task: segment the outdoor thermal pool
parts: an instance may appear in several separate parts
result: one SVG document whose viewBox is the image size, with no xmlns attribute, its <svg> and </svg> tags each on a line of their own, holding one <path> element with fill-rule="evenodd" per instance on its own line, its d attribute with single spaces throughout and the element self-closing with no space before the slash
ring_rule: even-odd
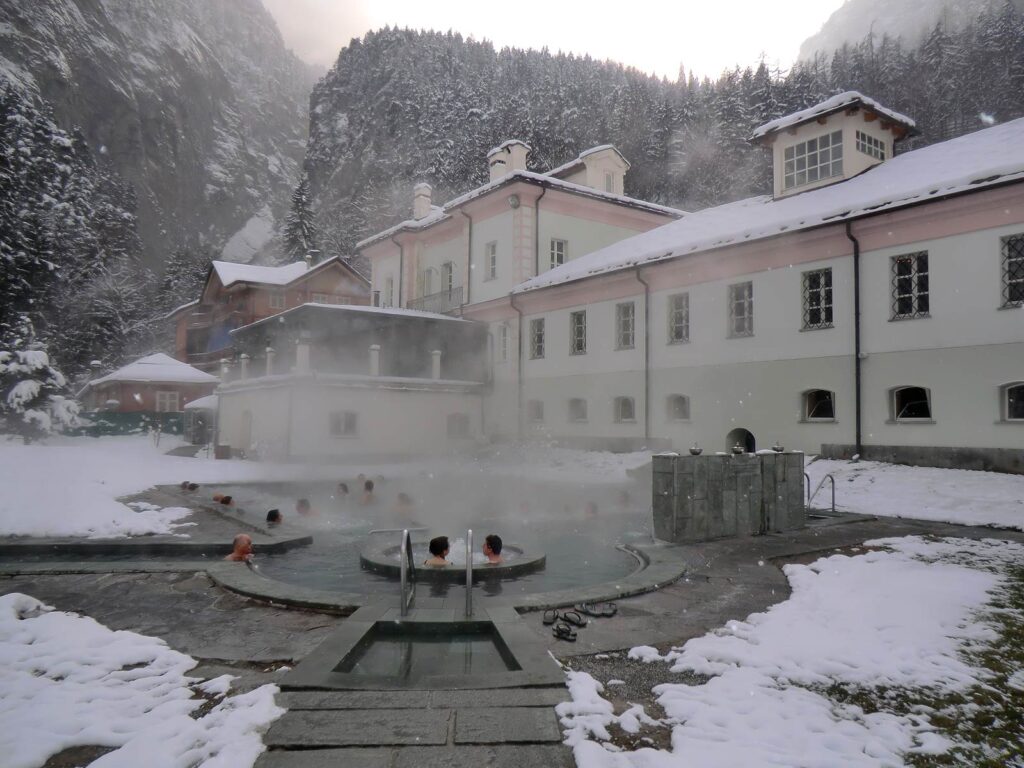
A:
<svg viewBox="0 0 1024 768">
<path fill-rule="evenodd" d="M 273 530 L 276 535 L 312 535 L 313 544 L 278 554 L 256 554 L 256 563 L 262 576 L 316 589 L 349 593 L 394 594 L 398 588 L 397 578 L 368 571 L 361 563 L 359 554 L 371 551 L 398 564 L 397 548 L 401 536 L 397 531 L 370 534 L 371 530 L 425 527 L 429 530 L 414 533 L 414 556 L 418 568 L 427 556 L 427 541 L 434 536 L 447 535 L 451 544 L 449 568 L 463 575 L 465 568 L 466 528 L 474 529 L 474 560 L 481 597 L 508 597 L 609 583 L 635 572 L 642 565 L 636 556 L 618 547 L 631 543 L 651 543 L 650 512 L 641 505 L 649 496 L 633 483 L 582 487 L 573 483 L 531 482 L 509 477 L 480 479 L 435 474 L 385 478 L 373 477 L 375 488 L 372 502 L 362 503 L 362 482 L 354 478 L 340 478 L 349 485 L 349 496 L 341 496 L 335 484 L 266 484 L 217 487 L 218 492 L 230 494 L 237 505 L 233 513 L 262 527 L 268 509 L 280 509 L 285 521 Z M 522 558 L 544 557 L 543 567 L 532 572 L 489 578 L 481 550 L 486 534 L 497 533 L 506 545 L 503 555 L 510 565 Z M 419 578 L 433 596 L 443 596 L 459 577 L 444 582 Z M 299 498 L 308 499 L 313 514 L 303 516 L 295 510 Z M 400 505 L 397 494 L 406 493 L 413 503 Z"/>
</svg>

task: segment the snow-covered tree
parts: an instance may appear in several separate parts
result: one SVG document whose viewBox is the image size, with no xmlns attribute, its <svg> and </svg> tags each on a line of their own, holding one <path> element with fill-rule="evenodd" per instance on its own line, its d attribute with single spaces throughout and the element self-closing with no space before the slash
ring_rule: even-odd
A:
<svg viewBox="0 0 1024 768">
<path fill-rule="evenodd" d="M 0 328 L 0 432 L 19 436 L 27 443 L 46 436 L 60 428 L 74 423 L 78 412 L 78 404 L 62 395 L 66 385 L 64 375 L 52 365 L 44 344 L 36 337 L 30 320 L 23 314 L 11 324 Z"/>
<path fill-rule="evenodd" d="M 283 232 L 283 243 L 285 251 L 293 260 L 304 258 L 307 253 L 317 249 L 317 230 L 311 205 L 309 179 L 304 173 L 292 195 L 291 202 L 291 207 L 286 220 Z"/>
</svg>

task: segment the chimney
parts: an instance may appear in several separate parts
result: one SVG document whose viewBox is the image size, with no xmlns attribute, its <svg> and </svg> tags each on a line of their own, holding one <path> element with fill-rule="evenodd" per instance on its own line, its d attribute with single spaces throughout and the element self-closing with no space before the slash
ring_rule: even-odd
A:
<svg viewBox="0 0 1024 768">
<path fill-rule="evenodd" d="M 514 171 L 526 170 L 526 162 L 530 147 L 522 141 L 516 140 L 509 140 L 489 151 L 487 156 L 490 172 L 490 181 L 494 181 Z"/>
<path fill-rule="evenodd" d="M 413 217 L 416 220 L 420 220 L 428 216 L 431 211 L 431 203 L 432 189 L 429 184 L 421 182 L 414 186 Z"/>
<path fill-rule="evenodd" d="M 304 259 L 306 266 L 307 271 L 312 268 L 313 260 L 313 256 L 312 252 L 307 252 Z"/>
</svg>

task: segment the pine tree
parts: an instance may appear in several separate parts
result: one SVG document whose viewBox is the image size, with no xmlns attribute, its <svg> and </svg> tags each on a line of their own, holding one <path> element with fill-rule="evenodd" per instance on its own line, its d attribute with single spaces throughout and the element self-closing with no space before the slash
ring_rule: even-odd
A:
<svg viewBox="0 0 1024 768">
<path fill-rule="evenodd" d="M 303 259 L 308 253 L 317 249 L 318 235 L 311 206 L 309 178 L 304 173 L 292 195 L 290 212 L 287 217 L 283 233 L 284 249 L 287 254 L 293 260 Z"/>
</svg>

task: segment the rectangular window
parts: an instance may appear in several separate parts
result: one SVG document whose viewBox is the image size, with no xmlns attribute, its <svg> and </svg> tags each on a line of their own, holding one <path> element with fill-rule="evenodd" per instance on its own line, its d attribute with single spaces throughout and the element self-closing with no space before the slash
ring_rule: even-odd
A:
<svg viewBox="0 0 1024 768">
<path fill-rule="evenodd" d="M 558 239 L 552 238 L 550 244 L 550 267 L 552 269 L 565 263 L 567 259 L 568 241 L 563 239 Z"/>
<path fill-rule="evenodd" d="M 586 353 L 587 340 L 586 327 L 586 310 L 570 312 L 570 339 L 571 345 L 570 352 L 574 355 L 581 355 Z"/>
<path fill-rule="evenodd" d="M 1007 308 L 1024 306 L 1024 233 L 1002 238 L 1003 270 L 1003 307 Z"/>
<path fill-rule="evenodd" d="M 497 276 L 497 241 L 487 242 L 485 246 L 485 280 L 494 280 Z"/>
<path fill-rule="evenodd" d="M 280 310 L 285 308 L 285 294 L 281 291 L 274 291 L 270 292 L 268 301 L 270 309 L 275 309 Z"/>
<path fill-rule="evenodd" d="M 452 262 L 446 262 L 441 265 L 441 291 L 450 293 L 453 289 L 454 282 L 454 270 Z"/>
<path fill-rule="evenodd" d="M 633 398 L 629 397 L 616 397 L 614 400 L 614 421 L 619 423 L 626 422 L 635 422 L 635 402 Z"/>
<path fill-rule="evenodd" d="M 631 349 L 634 347 L 635 325 L 635 304 L 631 302 L 616 304 L 616 349 Z"/>
<path fill-rule="evenodd" d="M 856 147 L 858 151 L 880 160 L 885 160 L 885 144 L 886 143 L 859 130 L 856 133 Z"/>
<path fill-rule="evenodd" d="M 323 293 L 312 293 L 310 299 L 312 303 L 336 305 L 345 304 L 345 297 Z"/>
<path fill-rule="evenodd" d="M 571 398 L 569 401 L 569 422 L 583 422 L 587 421 L 587 400 L 580 398 Z"/>
<path fill-rule="evenodd" d="M 833 327 L 833 311 L 832 268 L 804 272 L 802 276 L 803 290 L 803 329 L 807 330 L 829 328 Z"/>
<path fill-rule="evenodd" d="M 385 287 L 383 301 L 383 307 L 394 307 L 394 295 L 393 297 L 394 289 L 394 280 L 392 277 L 388 277 L 385 282 Z"/>
<path fill-rule="evenodd" d="M 544 358 L 545 354 L 545 322 L 544 318 L 532 319 L 530 325 L 530 355 L 531 359 L 537 359 Z"/>
<path fill-rule="evenodd" d="M 896 256 L 891 259 L 892 279 L 892 293 L 891 320 L 906 319 L 930 316 L 928 253 L 923 251 L 916 253 Z"/>
<path fill-rule="evenodd" d="M 604 177 L 605 191 L 609 193 L 615 193 L 614 183 L 614 179 L 613 174 L 609 172 L 605 172 Z"/>
<path fill-rule="evenodd" d="M 824 179 L 841 176 L 843 171 L 842 131 L 836 131 L 786 148 L 784 152 L 784 188 L 788 189 L 816 182 Z"/>
<path fill-rule="evenodd" d="M 689 298 L 688 293 L 671 295 L 668 300 L 668 335 L 669 343 L 684 343 L 689 341 Z"/>
<path fill-rule="evenodd" d="M 330 414 L 329 423 L 330 435 L 336 437 L 349 437 L 357 435 L 358 429 L 358 413 L 345 411 L 347 412 L 334 412 Z"/>
<path fill-rule="evenodd" d="M 505 324 L 500 324 L 498 331 L 498 357 L 501 362 L 506 362 L 508 359 L 509 335 L 509 326 Z"/>
<path fill-rule="evenodd" d="M 179 412 L 179 393 L 175 391 L 158 391 L 156 394 L 156 412 Z"/>
<path fill-rule="evenodd" d="M 748 337 L 753 335 L 753 310 L 752 281 L 729 286 L 729 337 Z"/>
</svg>

